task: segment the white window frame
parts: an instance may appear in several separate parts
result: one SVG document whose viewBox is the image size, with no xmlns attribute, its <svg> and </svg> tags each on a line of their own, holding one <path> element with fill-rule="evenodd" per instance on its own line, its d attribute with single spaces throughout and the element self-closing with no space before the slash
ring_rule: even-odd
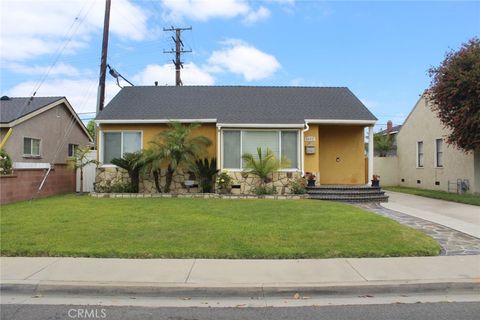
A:
<svg viewBox="0 0 480 320">
<path fill-rule="evenodd" d="M 438 156 L 437 141 L 440 140 L 442 141 L 442 158 L 444 159 L 443 155 L 444 153 L 443 148 L 444 150 L 444 139 L 442 138 L 438 138 L 434 139 L 434 167 L 437 168 L 441 169 L 444 168 L 444 164 L 441 165 L 443 166 L 438 166 Z"/>
<path fill-rule="evenodd" d="M 140 143 L 141 141 L 140 150 L 144 149 L 143 148 L 143 134 L 144 136 L 143 130 L 136 130 L 132 129 L 130 130 L 100 130 L 99 139 L 99 151 L 100 155 L 99 158 L 101 163 L 102 163 L 101 167 L 117 167 L 116 165 L 112 164 L 105 164 L 104 161 L 104 133 L 121 133 L 121 142 L 120 140 L 121 146 L 121 157 L 123 157 L 123 134 L 124 132 L 135 133 L 139 133 L 141 134 Z"/>
<path fill-rule="evenodd" d="M 42 156 L 42 139 L 40 138 L 35 137 L 23 136 L 22 143 L 22 154 L 24 158 L 41 158 Z M 33 144 L 31 142 L 30 150 L 30 154 L 24 154 L 25 144 L 25 139 L 38 140 L 39 142 L 39 154 L 37 155 L 32 154 L 32 146 Z"/>
<path fill-rule="evenodd" d="M 421 141 L 417 141 L 416 144 L 416 168 L 419 169 L 423 169 L 425 165 L 425 145 L 423 140 Z M 422 143 L 423 150 L 422 155 L 423 153 L 423 164 L 424 165 L 420 166 L 419 151 L 419 147 L 418 149 L 419 143 Z"/>
<path fill-rule="evenodd" d="M 266 128 L 264 129 L 251 128 L 246 129 L 242 128 L 221 128 L 221 139 L 220 143 L 221 153 L 221 170 L 225 170 L 233 172 L 239 172 L 243 171 L 243 163 L 241 158 L 240 159 L 240 168 L 225 168 L 224 163 L 224 131 L 240 131 L 240 157 L 243 155 L 243 131 L 268 131 L 279 132 L 278 136 L 279 142 L 279 152 L 281 157 L 282 146 L 281 143 L 281 132 L 284 131 L 297 132 L 297 168 L 284 168 L 279 170 L 279 172 L 297 172 L 301 171 L 302 164 L 301 161 L 301 150 L 300 148 L 301 130 L 297 129 Z"/>
</svg>

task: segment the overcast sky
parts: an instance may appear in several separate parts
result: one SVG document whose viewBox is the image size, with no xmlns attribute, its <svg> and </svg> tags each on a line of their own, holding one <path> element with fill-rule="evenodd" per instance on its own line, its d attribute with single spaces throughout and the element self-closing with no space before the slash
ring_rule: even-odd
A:
<svg viewBox="0 0 480 320">
<path fill-rule="evenodd" d="M 174 0 L 150 1 L 112 0 L 109 55 L 107 62 L 136 85 L 174 84 L 174 67 L 171 61 L 173 57 L 162 52 L 172 48 L 171 33 L 163 32 L 163 27 L 176 26 L 193 26 L 193 31 L 184 31 L 185 49 L 192 49 L 193 53 L 184 55 L 185 68 L 181 74 L 185 85 L 348 86 L 379 119 L 379 129 L 391 118 L 396 125 L 403 121 L 429 82 L 426 71 L 430 66 L 439 64 L 447 50 L 457 48 L 464 42 L 480 33 L 480 1 L 397 2 L 385 1 L 368 2 L 271 0 L 261 1 L 229 0 Z M 1 95 L 28 96 L 39 86 L 37 96 L 66 96 L 78 112 L 94 111 L 99 70 L 104 7 L 104 0 L 45 1 L 41 0 L 1 0 Z M 111 99 L 120 89 L 108 75 L 107 100 Z"/>
</svg>

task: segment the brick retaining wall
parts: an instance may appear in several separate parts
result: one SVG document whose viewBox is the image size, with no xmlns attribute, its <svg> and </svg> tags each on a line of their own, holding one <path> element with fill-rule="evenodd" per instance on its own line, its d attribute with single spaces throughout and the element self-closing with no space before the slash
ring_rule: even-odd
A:
<svg viewBox="0 0 480 320">
<path fill-rule="evenodd" d="M 69 169 L 65 164 L 56 164 L 50 172 L 41 192 L 37 195 L 37 191 L 47 169 L 16 169 L 12 175 L 8 176 L 0 176 L 0 204 L 4 204 L 24 200 L 30 200 L 32 196 L 39 197 L 43 197 L 66 193 L 75 192 L 76 182 L 75 170 Z"/>
</svg>

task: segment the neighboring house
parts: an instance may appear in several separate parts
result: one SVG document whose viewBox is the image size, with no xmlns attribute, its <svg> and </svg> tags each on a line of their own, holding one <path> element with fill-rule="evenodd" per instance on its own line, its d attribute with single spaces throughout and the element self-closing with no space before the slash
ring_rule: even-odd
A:
<svg viewBox="0 0 480 320">
<path fill-rule="evenodd" d="M 89 144 L 92 140 L 86 128 L 65 97 L 35 97 L 29 102 L 30 98 L 3 96 L 0 100 L 0 137 L 2 141 L 10 130 L 8 139 L 3 147 L 11 157 L 16 167 L 37 167 L 50 164 L 65 164 L 68 157 L 73 155 L 76 146 Z"/>
<path fill-rule="evenodd" d="M 73 156 L 76 146 L 90 144 L 92 140 L 83 124 L 65 97 L 44 97 L 24 98 L 3 96 L 0 100 L 0 140 L 3 147 L 12 159 L 14 171 L 12 175 L 0 175 L 0 203 L 5 203 L 68 192 L 75 192 L 75 171 L 67 167 L 67 157 Z M 48 179 L 44 178 L 48 171 Z M 42 185 L 42 189 L 38 188 Z"/>
<path fill-rule="evenodd" d="M 376 133 L 374 134 L 377 135 L 388 135 L 389 138 L 391 142 L 392 149 L 388 152 L 386 156 L 396 156 L 397 152 L 397 135 L 400 130 L 402 126 L 403 125 L 399 125 L 393 126 L 392 120 L 388 120 L 387 123 L 387 128 Z M 375 150 L 374 149 L 375 156 L 379 156 L 379 153 Z"/>
<path fill-rule="evenodd" d="M 437 116 L 431 109 L 431 103 L 423 95 L 416 104 L 403 125 L 397 136 L 397 157 L 390 159 L 375 158 L 376 173 L 391 184 L 412 187 L 455 192 L 465 191 L 471 193 L 480 193 L 480 150 L 466 153 L 446 143 L 446 137 L 448 133 Z"/>
<path fill-rule="evenodd" d="M 110 162 L 112 158 L 120 157 L 125 153 L 149 147 L 149 142 L 172 121 L 187 123 L 201 123 L 195 134 L 201 134 L 210 138 L 213 143 L 208 152 L 210 158 L 216 158 L 219 169 L 226 170 L 232 175 L 237 192 L 247 192 L 252 184 L 252 178 L 241 174 L 242 168 L 241 156 L 246 153 L 256 153 L 256 147 L 269 148 L 279 157 L 289 158 L 290 166 L 281 170 L 273 179 L 284 192 L 289 180 L 311 171 L 317 175 L 317 184 L 339 184 L 360 185 L 366 183 L 366 174 L 364 148 L 364 129 L 369 127 L 369 139 L 373 139 L 373 126 L 377 119 L 348 88 L 311 87 L 260 87 L 238 86 L 181 86 L 175 87 L 159 86 L 141 87 L 124 87 L 95 119 L 99 127 L 98 148 L 98 160 L 103 164 L 97 177 L 97 186 L 113 183 L 112 181 L 121 181 Z M 182 182 L 187 176 L 175 178 L 173 190 L 182 191 Z M 153 191 L 153 183 L 144 181 L 141 185 L 141 191 Z M 373 160 L 369 165 L 370 177 L 373 172 Z M 369 156 L 373 159 L 373 147 Z"/>
</svg>

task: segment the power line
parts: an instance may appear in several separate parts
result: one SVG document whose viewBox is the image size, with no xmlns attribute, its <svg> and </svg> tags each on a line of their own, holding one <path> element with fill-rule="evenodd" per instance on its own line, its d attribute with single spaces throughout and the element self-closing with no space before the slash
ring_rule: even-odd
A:
<svg viewBox="0 0 480 320">
<path fill-rule="evenodd" d="M 173 26 L 170 28 L 164 28 L 163 31 L 168 31 L 175 32 L 175 37 L 172 36 L 172 38 L 175 43 L 175 51 L 173 48 L 169 51 L 162 51 L 165 53 L 175 53 L 175 60 L 172 60 L 175 66 L 176 74 L 176 86 L 180 86 L 183 85 L 181 78 L 180 71 L 183 67 L 183 63 L 181 60 L 181 53 L 188 53 L 193 51 L 191 50 L 184 50 L 184 45 L 181 39 L 181 35 L 182 31 L 192 30 L 192 27 L 184 28 L 174 28 Z"/>
</svg>

